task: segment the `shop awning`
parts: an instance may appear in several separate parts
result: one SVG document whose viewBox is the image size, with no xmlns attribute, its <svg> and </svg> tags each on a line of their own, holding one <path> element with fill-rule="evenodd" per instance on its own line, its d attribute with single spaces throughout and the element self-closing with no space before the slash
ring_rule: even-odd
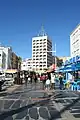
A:
<svg viewBox="0 0 80 120">
<path fill-rule="evenodd" d="M 15 73 L 19 71 L 16 69 L 8 69 L 4 72 L 7 73 Z"/>
<path fill-rule="evenodd" d="M 66 72 L 71 71 L 75 71 L 76 67 L 75 68 L 75 64 L 73 64 L 71 65 L 65 66 L 64 71 Z"/>
<path fill-rule="evenodd" d="M 50 69 L 45 72 L 47 73 L 49 73 L 55 70 Z"/>
</svg>

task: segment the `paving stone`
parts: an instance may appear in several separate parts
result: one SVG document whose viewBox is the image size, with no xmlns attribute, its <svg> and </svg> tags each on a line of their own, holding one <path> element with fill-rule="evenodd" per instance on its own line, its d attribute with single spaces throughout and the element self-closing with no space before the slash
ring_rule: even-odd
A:
<svg viewBox="0 0 80 120">
<path fill-rule="evenodd" d="M 19 108 L 20 108 L 21 101 L 19 100 L 18 100 L 13 104 L 12 108 L 16 109 Z"/>
<path fill-rule="evenodd" d="M 13 94 L 11 95 L 5 96 L 5 98 L 10 99 L 18 99 L 20 95 L 21 94 Z"/>
<path fill-rule="evenodd" d="M 27 105 L 27 100 L 25 100 L 21 102 L 20 106 L 22 107 Z"/>
<path fill-rule="evenodd" d="M 4 119 L 5 120 L 13 120 L 12 116 L 10 116 Z"/>
<path fill-rule="evenodd" d="M 9 108 L 13 103 L 14 101 L 13 100 L 9 101 L 10 100 L 5 100 L 4 103 L 4 109 L 9 109 Z"/>
<path fill-rule="evenodd" d="M 27 115 L 28 111 L 29 110 L 26 110 L 17 114 L 16 119 L 22 119 Z"/>
<path fill-rule="evenodd" d="M 37 108 L 33 108 L 29 109 L 29 116 L 34 119 L 37 120 L 39 116 L 38 113 Z"/>
<path fill-rule="evenodd" d="M 29 116 L 26 116 L 25 120 L 29 120 Z"/>
<path fill-rule="evenodd" d="M 40 107 L 39 110 L 40 117 L 44 118 L 45 119 L 49 119 L 49 117 L 48 110 L 44 107 Z"/>
<path fill-rule="evenodd" d="M 52 119 L 55 118 L 55 117 L 60 118 L 59 112 L 56 110 L 50 110 L 49 112 Z M 57 115 L 58 115 L 58 116 L 57 117 Z"/>
</svg>

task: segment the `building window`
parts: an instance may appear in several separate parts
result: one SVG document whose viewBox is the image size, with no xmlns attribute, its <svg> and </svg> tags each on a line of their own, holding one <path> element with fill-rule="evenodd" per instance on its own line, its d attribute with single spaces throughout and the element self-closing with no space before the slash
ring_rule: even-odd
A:
<svg viewBox="0 0 80 120">
<path fill-rule="evenodd" d="M 42 68 L 39 69 L 42 70 Z"/>
<path fill-rule="evenodd" d="M 42 49 L 45 50 L 46 50 L 46 48 Z"/>
<path fill-rule="evenodd" d="M 36 54 L 39 54 L 39 52 L 36 52 Z"/>
<path fill-rule="evenodd" d="M 46 57 L 46 55 L 43 55 L 43 57 Z"/>
<path fill-rule="evenodd" d="M 42 57 L 42 55 L 39 56 Z"/>
<path fill-rule="evenodd" d="M 32 41 L 35 42 L 35 40 Z"/>
<path fill-rule="evenodd" d="M 39 66 L 42 67 L 42 65 Z"/>
<path fill-rule="evenodd" d="M 42 41 L 42 40 L 43 39 L 39 40 Z"/>
<path fill-rule="evenodd" d="M 43 40 L 46 41 L 46 39 Z"/>
<path fill-rule="evenodd" d="M 37 42 L 39 41 L 38 39 Z"/>
</svg>

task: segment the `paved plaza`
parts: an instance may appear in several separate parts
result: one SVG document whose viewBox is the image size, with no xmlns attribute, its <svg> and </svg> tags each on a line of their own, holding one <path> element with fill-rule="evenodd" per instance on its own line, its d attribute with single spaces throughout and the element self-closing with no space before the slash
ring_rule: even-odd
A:
<svg viewBox="0 0 80 120">
<path fill-rule="evenodd" d="M 6 95 L 2 96 L 0 96 L 0 119 L 3 120 L 64 120 L 62 119 L 68 120 L 70 119 L 75 120 L 79 120 L 80 118 L 80 94 L 78 92 L 66 91 L 67 90 L 61 91 L 58 89 L 54 91 L 49 92 L 41 89 L 42 87 L 42 83 L 39 84 L 38 85 L 37 83 L 36 88 L 34 84 L 28 84 L 28 86 L 24 85 L 18 87 L 11 93 L 6 93 Z"/>
</svg>

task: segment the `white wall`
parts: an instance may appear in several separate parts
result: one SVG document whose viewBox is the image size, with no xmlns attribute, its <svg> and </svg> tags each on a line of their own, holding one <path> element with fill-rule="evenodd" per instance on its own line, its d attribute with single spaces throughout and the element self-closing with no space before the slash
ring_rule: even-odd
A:
<svg viewBox="0 0 80 120">
<path fill-rule="evenodd" d="M 11 63 L 12 51 L 11 47 L 6 47 L 0 46 L 0 51 L 3 51 L 5 53 L 6 57 L 6 65 L 5 69 L 11 68 Z"/>
<path fill-rule="evenodd" d="M 0 71 L 3 71 L 6 67 L 6 57 L 5 53 L 1 50 L 0 51 Z"/>
<path fill-rule="evenodd" d="M 28 70 L 26 71 L 30 70 L 31 72 L 32 68 L 32 63 L 33 65 L 32 60 L 33 59 L 26 59 L 22 61 L 21 66 L 21 70 Z"/>
<path fill-rule="evenodd" d="M 80 23 L 73 31 L 70 36 L 70 51 L 71 57 L 73 57 L 79 55 L 80 57 Z"/>
</svg>

